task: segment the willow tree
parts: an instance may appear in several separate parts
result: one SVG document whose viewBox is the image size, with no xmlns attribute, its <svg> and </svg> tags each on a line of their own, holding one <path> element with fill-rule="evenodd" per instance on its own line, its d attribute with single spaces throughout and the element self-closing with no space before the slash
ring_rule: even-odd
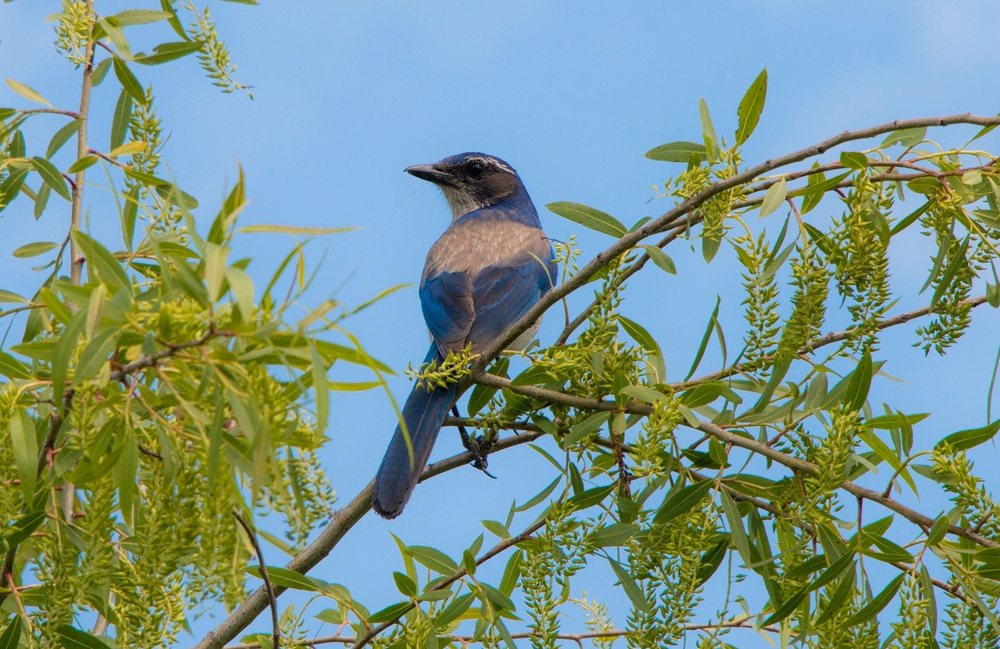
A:
<svg viewBox="0 0 1000 649">
<path fill-rule="evenodd" d="M 389 369 L 370 357 L 341 325 L 352 312 L 330 301 L 297 318 L 289 307 L 308 287 L 304 244 L 294 245 L 264 287 L 238 246 L 256 232 L 329 233 L 290 225 L 238 227 L 246 201 L 242 171 L 225 201 L 195 228 L 196 199 L 172 182 L 162 163 L 163 129 L 141 68 L 193 55 L 223 92 L 244 92 L 206 8 L 161 0 L 161 10 L 129 9 L 108 16 L 90 0 L 65 0 L 55 20 L 56 44 L 80 85 L 78 106 L 54 108 L 24 80 L 6 82 L 21 103 L 0 110 L 0 208 L 31 203 L 36 218 L 64 220 L 64 240 L 26 244 L 13 255 L 39 259 L 34 292 L 0 290 L 4 318 L 24 317 L 0 358 L 0 509 L 7 522 L 2 534 L 0 646 L 152 647 L 176 644 L 191 609 L 215 601 L 233 611 L 197 645 L 217 648 L 240 636 L 253 645 L 500 646 L 555 646 L 561 639 L 654 648 L 688 641 L 720 648 L 736 633 L 763 633 L 807 646 L 992 647 L 1000 637 L 1000 511 L 973 471 L 969 451 L 994 438 L 1000 420 L 974 430 L 936 431 L 920 428 L 925 417 L 874 399 L 883 381 L 880 341 L 896 326 L 919 320 L 914 342 L 930 354 L 946 354 L 984 306 L 1000 306 L 995 266 L 1000 238 L 1000 172 L 995 155 L 972 147 L 1000 118 L 965 115 L 904 120 L 835 136 L 805 149 L 751 166 L 740 155 L 763 110 L 768 78 L 761 72 L 737 108 L 735 134 L 721 137 L 702 101 L 700 138 L 658 146 L 645 155 L 671 164 L 660 193 L 663 215 L 627 226 L 612 216 L 578 203 L 554 203 L 549 210 L 609 236 L 611 245 L 585 263 L 573 241 L 560 245 L 563 281 L 491 350 L 417 371 L 425 380 L 458 382 L 469 415 L 446 423 L 475 430 L 480 447 L 499 454 L 545 438 L 553 476 L 548 487 L 500 521 L 486 520 L 461 557 L 399 541 L 398 597 L 388 602 L 357 602 L 349 588 L 307 575 L 370 509 L 370 487 L 336 511 L 316 450 L 324 443 L 331 389 L 378 387 Z M 743 268 L 729 280 L 745 290 L 745 323 L 736 331 L 712 314 L 687 377 L 669 382 L 660 345 L 644 325 L 620 315 L 623 301 L 644 298 L 627 287 L 635 273 L 674 273 L 679 241 L 711 261 L 730 250 Z M 901 312 L 888 282 L 890 241 L 912 229 L 927 235 L 935 248 L 922 289 L 925 307 Z M 531 348 L 529 368 L 512 376 L 503 347 L 569 294 L 583 290 L 595 296 L 551 346 Z M 608 563 L 632 609 L 616 621 L 599 598 L 579 598 L 590 562 Z M 336 635 L 306 638 L 311 618 L 280 603 L 288 587 L 315 593 L 309 614 L 338 628 Z M 80 216 L 99 200 L 119 215 L 120 237 L 85 231 Z M 914 510 L 900 494 L 944 493 L 952 507 L 944 512 Z M 339 361 L 371 372 L 368 384 L 331 383 L 327 373 Z M 166 39 L 148 54 L 133 52 L 128 38 L 142 24 Z M 927 129 L 973 127 L 963 147 L 938 146 Z M 29 151 L 21 129 L 41 119 L 52 131 L 46 146 Z M 767 595 L 750 603 L 720 585 L 741 576 Z M 261 540 L 295 556 L 285 567 L 265 566 Z M 465 465 L 475 458 L 466 453 L 429 466 L 424 480 Z M 113 114 L 91 114 L 93 93 L 117 95 Z M 493 585 L 475 575 L 483 562 L 504 562 L 501 580 Z M 588 628 L 565 629 L 562 611 L 581 607 Z M 109 143 L 87 139 L 95 119 L 111 125 Z M 257 530 L 256 517 L 279 513 L 283 530 Z M 837 331 L 824 326 L 833 307 L 848 325 Z M 703 360 L 715 356 L 721 366 L 696 377 Z M 246 583 L 248 566 L 264 584 Z M 250 627 L 270 607 L 269 623 Z"/>
</svg>

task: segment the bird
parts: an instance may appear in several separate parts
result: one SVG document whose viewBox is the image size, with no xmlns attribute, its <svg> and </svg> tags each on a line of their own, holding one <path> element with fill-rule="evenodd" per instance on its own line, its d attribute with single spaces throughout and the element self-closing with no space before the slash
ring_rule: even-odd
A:
<svg viewBox="0 0 1000 649">
<path fill-rule="evenodd" d="M 440 188 L 452 213 L 452 223 L 428 251 L 418 290 L 422 312 L 432 339 L 424 364 L 436 361 L 439 366 L 449 353 L 469 348 L 476 355 L 492 345 L 555 285 L 558 267 L 550 240 L 545 236 L 536 210 L 517 172 L 502 159 L 474 151 L 447 157 L 436 163 L 410 166 L 404 171 Z M 376 513 L 387 520 L 401 515 L 426 464 L 446 416 L 458 398 L 455 382 L 444 387 L 416 382 L 403 407 L 400 425 L 396 428 L 374 480 L 372 505 Z M 540 319 L 507 348 L 519 351 L 533 340 L 540 324 Z"/>
</svg>

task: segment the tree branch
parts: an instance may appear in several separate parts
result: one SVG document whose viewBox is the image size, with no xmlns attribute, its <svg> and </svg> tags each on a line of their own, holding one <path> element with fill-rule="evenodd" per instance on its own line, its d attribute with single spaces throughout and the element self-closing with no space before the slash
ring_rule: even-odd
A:
<svg viewBox="0 0 1000 649">
<path fill-rule="evenodd" d="M 332 519 L 316 539 L 299 554 L 283 567 L 305 574 L 326 557 L 336 546 L 343 537 L 371 508 L 373 482 L 371 482 L 344 507 L 336 512 Z M 199 642 L 193 649 L 219 649 L 245 629 L 268 605 L 267 593 L 262 586 L 255 591 L 234 611 Z M 475 458 L 471 453 L 465 452 L 430 465 L 422 473 L 420 482 L 471 463 Z M 534 441 L 545 434 L 540 432 L 531 432 L 499 439 L 493 448 L 495 452 Z M 286 589 L 277 585 L 274 589 L 276 598 Z"/>
</svg>

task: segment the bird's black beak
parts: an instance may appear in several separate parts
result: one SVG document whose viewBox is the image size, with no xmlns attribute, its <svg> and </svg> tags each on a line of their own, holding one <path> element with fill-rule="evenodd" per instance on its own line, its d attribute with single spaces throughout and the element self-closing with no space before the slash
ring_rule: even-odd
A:
<svg viewBox="0 0 1000 649">
<path fill-rule="evenodd" d="M 431 182 L 438 185 L 453 185 L 453 177 L 450 173 L 443 171 L 435 165 L 431 164 L 425 164 L 423 165 L 414 165 L 406 168 L 404 171 L 420 179 Z"/>
</svg>

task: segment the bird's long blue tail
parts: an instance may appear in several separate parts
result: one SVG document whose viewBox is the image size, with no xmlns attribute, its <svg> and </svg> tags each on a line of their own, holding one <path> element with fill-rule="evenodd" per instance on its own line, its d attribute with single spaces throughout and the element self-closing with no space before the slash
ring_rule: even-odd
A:
<svg viewBox="0 0 1000 649">
<path fill-rule="evenodd" d="M 387 519 L 393 519 L 402 512 L 427 462 L 441 427 L 455 396 L 456 384 L 452 383 L 446 388 L 435 387 L 429 391 L 423 384 L 415 385 L 402 410 L 402 419 L 406 426 L 412 447 L 412 461 L 401 426 L 396 428 L 375 479 L 373 497 L 373 508 L 377 514 Z M 433 343 L 424 363 L 435 360 L 440 364 L 442 357 Z"/>
</svg>

